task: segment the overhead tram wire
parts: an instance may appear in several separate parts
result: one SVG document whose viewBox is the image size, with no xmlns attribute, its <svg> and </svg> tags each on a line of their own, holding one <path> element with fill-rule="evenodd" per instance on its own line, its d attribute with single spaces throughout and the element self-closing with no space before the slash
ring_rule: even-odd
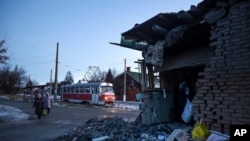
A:
<svg viewBox="0 0 250 141">
<path fill-rule="evenodd" d="M 41 50 L 45 52 L 51 53 L 51 52 L 42 48 L 35 47 L 26 43 L 23 42 L 7 36 L 5 36 L 5 40 L 6 38 L 18 43 L 19 43 L 27 47 L 34 48 Z M 99 65 L 97 66 L 110 66 L 115 65 L 116 66 L 122 64 L 123 64 L 123 60 L 119 61 L 118 61 L 111 63 Z M 126 60 L 132 60 L 133 59 L 134 62 L 134 59 L 138 59 L 139 58 L 130 58 Z M 74 69 L 80 71 L 82 70 L 83 71 L 82 69 Z M 23 61 L 25 60 L 17 59 L 16 57 L 16 60 L 20 60 Z M 52 53 L 54 57 L 55 54 L 56 53 Z M 38 63 L 40 62 L 35 62 Z M 69 66 L 68 64 L 67 66 Z"/>
<path fill-rule="evenodd" d="M 38 56 L 26 57 L 28 59 L 38 58 L 49 57 L 54 57 L 54 55 L 47 55 L 43 56 Z"/>
<path fill-rule="evenodd" d="M 75 71 L 73 72 L 80 71 L 85 71 L 82 69 L 76 68 L 66 64 L 61 64 L 63 63 L 59 62 L 58 61 L 59 65 L 63 65 L 64 67 L 73 69 Z M 87 69 L 87 68 L 86 67 L 86 69 Z"/>
<path fill-rule="evenodd" d="M 62 65 L 67 68 L 72 68 L 68 70 L 72 72 L 82 72 L 80 71 L 84 72 L 89 69 L 87 68 L 90 66 L 85 66 L 87 67 L 82 69 L 73 67 L 70 65 L 64 64 L 61 62 L 58 63 L 61 65 Z M 122 65 L 123 67 L 123 60 L 120 61 L 110 62 L 110 63 L 98 65 L 97 66 L 101 68 L 99 69 L 103 69 L 100 67 L 104 66 L 103 67 L 109 66 L 111 67 L 110 69 L 116 68 L 113 66 L 117 66 L 120 65 L 118 66 Z M 128 63 L 128 64 L 133 63 L 134 65 L 134 61 L 139 59 L 137 58 L 130 58 L 126 60 L 130 60 Z"/>
<path fill-rule="evenodd" d="M 22 64 L 22 66 L 30 65 L 28 66 L 35 65 L 41 65 L 51 63 L 51 64 L 55 62 L 51 61 L 45 61 L 39 62 L 29 61 L 25 60 L 12 57 L 9 59 L 14 60 L 21 61 L 26 63 L 27 64 Z"/>
<path fill-rule="evenodd" d="M 24 61 L 25 62 L 38 63 L 48 63 L 53 61 L 46 61 L 40 62 L 28 61 L 21 59 L 12 57 L 13 60 Z"/>
<path fill-rule="evenodd" d="M 13 38 L 6 35 L 5 38 L 6 40 L 6 38 L 18 43 L 22 44 L 27 47 L 32 48 L 38 49 L 48 53 L 52 53 L 54 57 L 55 53 L 50 52 L 52 51 L 44 50 L 46 49 L 36 47 L 23 42 Z M 126 58 L 127 62 L 129 60 L 133 60 L 133 61 L 138 59 L 139 58 L 140 58 L 139 56 L 138 58 Z M 123 60 L 114 62 L 115 64 L 122 63 L 123 65 Z M 112 63 L 100 65 L 99 66 L 109 65 Z"/>
<path fill-rule="evenodd" d="M 115 66 L 122 65 L 123 67 L 123 60 L 119 61 L 118 61 L 106 64 L 99 65 L 97 65 L 101 67 L 102 66 L 106 66 L 117 65 Z M 130 58 L 125 60 L 129 61 L 127 60 L 130 60 L 133 64 L 135 60 L 138 60 L 138 58 Z"/>
<path fill-rule="evenodd" d="M 51 55 L 42 56 L 38 56 L 28 57 L 28 60 L 24 60 L 24 58 L 21 59 L 13 57 L 9 58 L 12 60 L 16 60 L 28 63 L 30 64 L 25 64 L 21 66 L 30 65 L 28 66 L 33 65 L 39 65 L 43 64 L 54 63 L 54 61 L 52 62 L 53 61 L 48 61 L 38 62 L 30 61 L 30 58 L 43 58 L 41 57 L 55 56 L 55 53 L 50 52 L 52 51 L 44 50 L 46 49 L 36 47 L 28 44 L 19 40 L 13 38 L 6 35 L 5 35 L 4 39 L 7 40 L 9 40 L 20 44 L 25 47 L 36 49 L 40 50 L 41 51 L 49 53 Z M 7 43 L 9 42 L 7 41 L 6 41 Z M 13 56 L 12 54 L 11 56 Z M 31 59 L 33 60 L 35 59 Z"/>
</svg>

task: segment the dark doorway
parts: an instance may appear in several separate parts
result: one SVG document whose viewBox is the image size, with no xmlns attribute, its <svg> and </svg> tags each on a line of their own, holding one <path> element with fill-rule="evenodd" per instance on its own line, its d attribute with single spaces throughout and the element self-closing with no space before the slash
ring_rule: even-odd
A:
<svg viewBox="0 0 250 141">
<path fill-rule="evenodd" d="M 185 106 L 187 99 L 188 98 L 191 102 L 196 93 L 196 83 L 199 78 L 201 78 L 198 74 L 204 70 L 205 66 L 204 64 L 200 64 L 200 65 L 193 66 L 191 67 L 187 67 L 171 70 L 162 72 L 163 81 L 167 81 L 162 83 L 164 84 L 164 87 L 168 88 L 171 93 L 173 93 L 174 96 L 173 101 L 174 105 L 173 110 L 174 108 L 172 115 L 173 113 L 173 120 L 176 121 L 183 122 L 181 116 Z M 187 87 L 188 87 L 189 93 L 187 96 L 185 93 L 185 87 Z M 181 88 L 179 87 L 183 84 L 184 81 L 186 85 Z"/>
</svg>

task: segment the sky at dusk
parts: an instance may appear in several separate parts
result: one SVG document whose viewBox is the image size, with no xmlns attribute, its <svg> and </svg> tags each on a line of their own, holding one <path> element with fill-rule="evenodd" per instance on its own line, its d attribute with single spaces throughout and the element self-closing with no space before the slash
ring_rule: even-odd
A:
<svg viewBox="0 0 250 141">
<path fill-rule="evenodd" d="M 159 13 L 177 12 L 181 10 L 188 10 L 191 5 L 196 5 L 202 0 L 182 0 L 178 1 L 174 0 L 0 0 L 0 40 L 5 40 L 5 45 L 8 49 L 7 54 L 11 59 L 7 62 L 13 67 L 16 65 L 23 68 L 31 78 L 40 84 L 44 84 L 50 81 L 50 72 L 53 72 L 52 78 L 54 81 L 55 73 L 56 45 L 59 44 L 58 82 L 63 81 L 68 71 L 72 73 L 75 82 L 83 78 L 89 66 L 95 66 L 99 67 L 101 71 L 108 71 L 108 69 L 115 69 L 118 73 L 122 73 L 124 69 L 124 59 L 126 59 L 126 66 L 131 67 L 131 71 L 137 71 L 138 64 L 133 62 L 142 59 L 141 52 L 109 44 L 109 42 L 113 42 L 120 43 L 121 33 L 130 29 L 137 23 L 142 23 L 151 18 Z"/>
</svg>

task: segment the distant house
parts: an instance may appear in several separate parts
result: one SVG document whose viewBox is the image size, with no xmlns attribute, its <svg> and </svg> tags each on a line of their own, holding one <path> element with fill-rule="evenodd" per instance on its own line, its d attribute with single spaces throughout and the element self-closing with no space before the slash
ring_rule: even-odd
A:
<svg viewBox="0 0 250 141">
<path fill-rule="evenodd" d="M 33 85 L 31 81 L 29 81 L 28 83 L 27 81 L 26 87 L 23 88 L 24 92 L 25 93 L 30 94 L 34 94 L 35 92 L 36 91 L 41 93 L 50 92 L 52 93 L 50 94 L 54 94 L 55 89 L 54 91 L 55 84 L 52 82 L 53 83 L 49 82 L 45 83 L 47 84 L 40 85 L 36 84 L 38 85 Z M 58 83 L 57 88 L 57 95 L 60 95 L 61 94 L 60 90 L 62 85 L 66 85 L 68 83 L 64 81 L 60 81 L 62 82 Z"/>
<path fill-rule="evenodd" d="M 141 74 L 137 72 L 132 72 L 130 71 L 130 67 L 128 67 L 126 72 L 123 73 L 119 75 L 115 78 L 113 82 L 115 95 L 116 95 L 116 100 L 123 100 L 124 90 L 124 73 L 126 73 L 126 101 L 135 101 L 136 99 L 136 94 L 140 92 L 141 88 Z"/>
</svg>

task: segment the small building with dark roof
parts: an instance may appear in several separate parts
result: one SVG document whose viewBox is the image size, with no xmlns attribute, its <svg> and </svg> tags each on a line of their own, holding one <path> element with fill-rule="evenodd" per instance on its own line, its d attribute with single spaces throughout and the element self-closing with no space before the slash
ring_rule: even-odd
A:
<svg viewBox="0 0 250 141">
<path fill-rule="evenodd" d="M 133 72 L 129 70 L 131 69 L 128 67 L 126 72 L 123 73 L 122 73 L 116 77 L 115 78 L 113 82 L 114 91 L 116 96 L 116 100 L 118 100 L 123 101 L 124 89 L 124 73 L 126 74 L 126 101 L 136 101 L 136 94 L 140 92 L 141 88 L 141 74 L 137 72 Z"/>
</svg>

